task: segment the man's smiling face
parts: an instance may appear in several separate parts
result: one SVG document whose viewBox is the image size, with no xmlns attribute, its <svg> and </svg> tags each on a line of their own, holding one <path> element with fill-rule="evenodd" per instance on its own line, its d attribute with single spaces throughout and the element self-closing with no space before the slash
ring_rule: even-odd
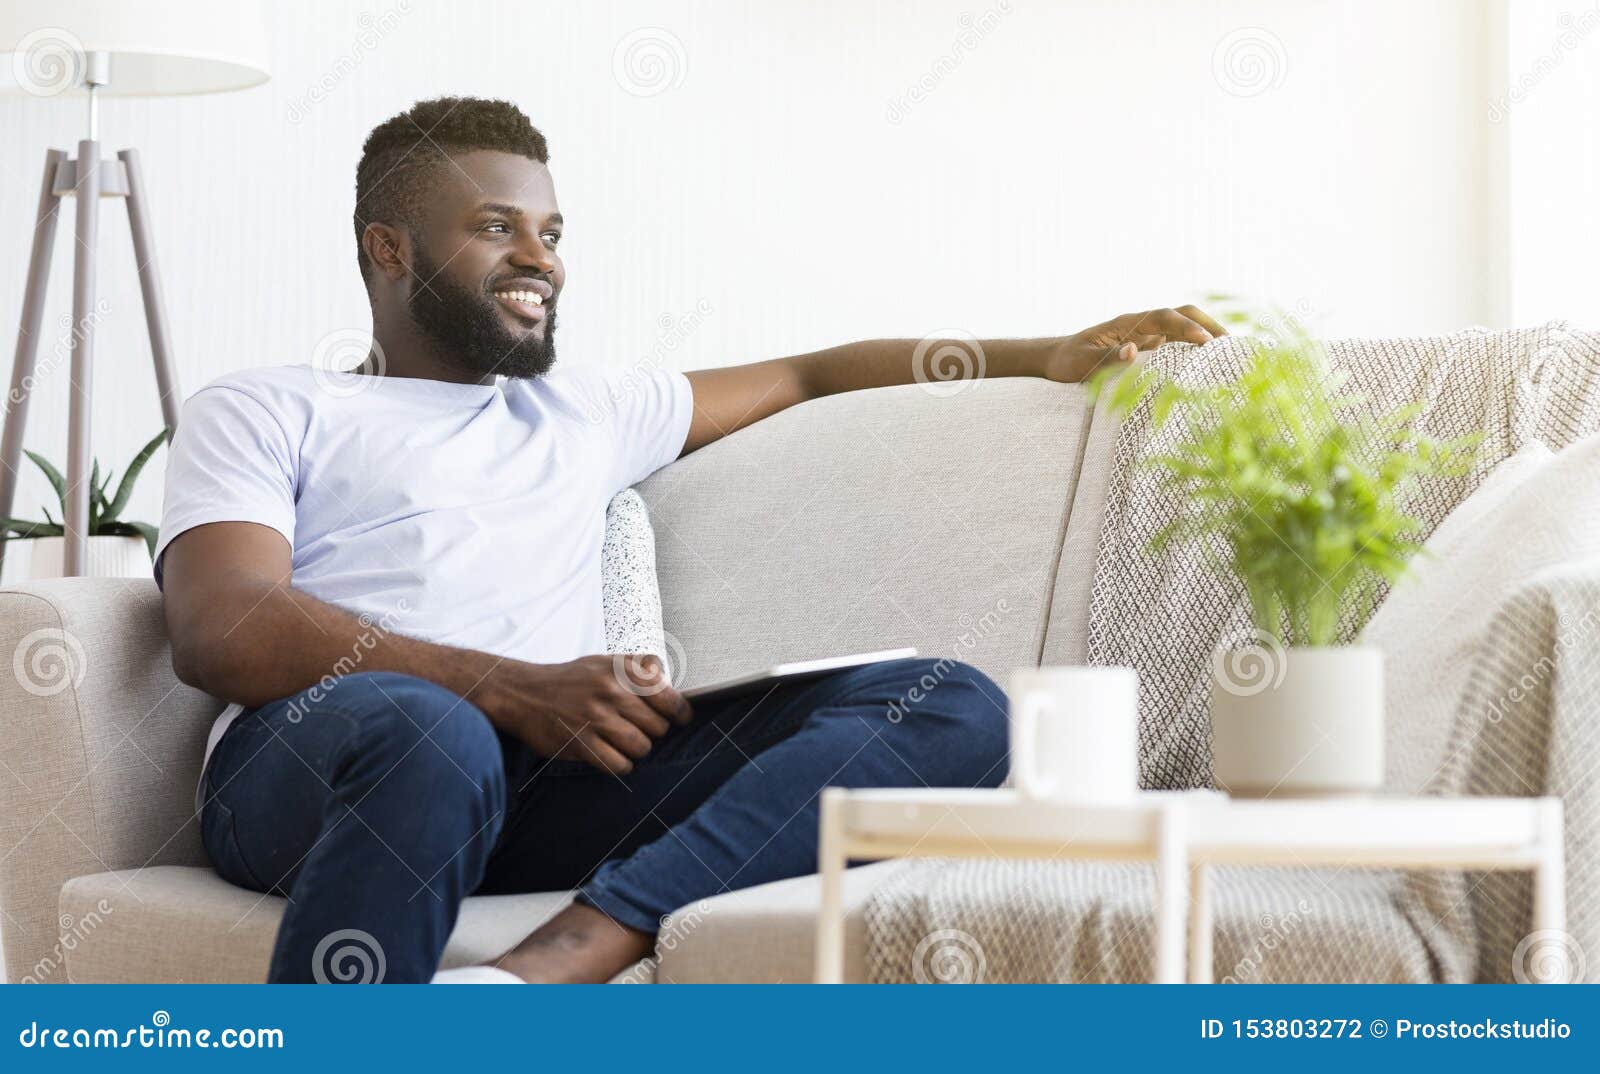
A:
<svg viewBox="0 0 1600 1074">
<path fill-rule="evenodd" d="M 426 205 L 414 240 L 411 290 L 406 303 L 414 321 L 461 370 L 475 374 L 526 377 L 542 375 L 553 366 L 556 310 L 566 273 L 556 250 L 564 227 L 547 165 L 516 154 L 494 150 L 478 150 L 453 154 Z"/>
</svg>

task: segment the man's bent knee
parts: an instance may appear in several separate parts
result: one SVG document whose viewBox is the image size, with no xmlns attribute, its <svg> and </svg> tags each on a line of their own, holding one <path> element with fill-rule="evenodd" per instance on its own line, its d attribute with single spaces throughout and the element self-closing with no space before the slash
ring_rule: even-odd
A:
<svg viewBox="0 0 1600 1074">
<path fill-rule="evenodd" d="M 971 665 L 949 658 L 907 660 L 898 679 L 899 695 L 889 702 L 888 721 L 915 734 L 939 785 L 998 787 L 1007 773 L 1007 748 L 1009 733 L 1006 695 L 990 677 Z"/>
<path fill-rule="evenodd" d="M 449 689 L 415 676 L 387 671 L 346 676 L 329 695 L 329 703 L 357 716 L 361 728 L 354 744 L 357 759 L 379 767 L 424 793 L 445 792 L 473 786 L 497 799 L 503 798 L 503 761 L 498 737 L 484 712 Z"/>
</svg>

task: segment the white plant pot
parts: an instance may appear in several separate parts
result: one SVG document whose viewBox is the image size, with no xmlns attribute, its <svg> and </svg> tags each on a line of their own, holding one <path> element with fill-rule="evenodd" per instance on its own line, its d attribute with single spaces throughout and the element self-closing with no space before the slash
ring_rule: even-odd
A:
<svg viewBox="0 0 1600 1074">
<path fill-rule="evenodd" d="M 1381 789 L 1384 776 L 1384 701 L 1382 652 L 1369 647 L 1283 648 L 1268 645 L 1214 654 L 1211 690 L 1214 777 L 1218 788 L 1240 797 L 1289 797 L 1369 793 Z"/>
<path fill-rule="evenodd" d="M 153 577 L 152 565 L 144 538 L 135 536 L 92 536 L 87 541 L 87 561 L 85 575 L 93 577 Z M 60 536 L 7 541 L 5 551 L 5 579 L 7 583 L 63 577 L 65 538 Z"/>
</svg>

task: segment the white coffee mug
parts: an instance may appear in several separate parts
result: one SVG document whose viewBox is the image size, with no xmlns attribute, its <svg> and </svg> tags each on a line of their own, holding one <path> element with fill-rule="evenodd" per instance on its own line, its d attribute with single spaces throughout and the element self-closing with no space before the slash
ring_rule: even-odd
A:
<svg viewBox="0 0 1600 1074">
<path fill-rule="evenodd" d="M 1104 804 L 1127 802 L 1138 793 L 1137 719 L 1138 683 L 1136 670 L 1123 667 L 1062 667 L 1023 668 L 1012 673 L 1009 698 L 1011 715 L 1011 766 L 1014 786 L 1027 798 L 1069 802 Z"/>
</svg>

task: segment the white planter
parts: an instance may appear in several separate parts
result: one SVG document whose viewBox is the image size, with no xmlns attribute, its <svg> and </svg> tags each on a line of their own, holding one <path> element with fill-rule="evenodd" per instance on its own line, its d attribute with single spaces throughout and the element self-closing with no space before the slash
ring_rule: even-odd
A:
<svg viewBox="0 0 1600 1074">
<path fill-rule="evenodd" d="M 1240 797 L 1285 797 L 1369 793 L 1381 789 L 1384 775 L 1384 705 L 1382 652 L 1372 647 L 1289 648 L 1258 647 L 1214 654 L 1211 690 L 1214 777 L 1218 787 Z"/>
<path fill-rule="evenodd" d="M 153 577 L 152 565 L 144 539 L 136 536 L 95 536 L 88 539 L 86 575 L 93 577 Z M 7 583 L 63 577 L 65 540 L 62 536 L 31 539 L 7 541 L 5 551 L 4 575 Z"/>
</svg>

